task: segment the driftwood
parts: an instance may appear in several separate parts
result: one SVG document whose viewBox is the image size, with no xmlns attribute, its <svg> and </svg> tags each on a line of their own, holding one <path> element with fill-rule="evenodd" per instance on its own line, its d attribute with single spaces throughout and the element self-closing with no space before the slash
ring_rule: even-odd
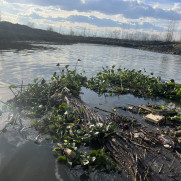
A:
<svg viewBox="0 0 181 181">
<path fill-rule="evenodd" d="M 174 115 L 177 113 L 175 111 L 163 110 L 157 110 L 153 108 L 149 107 L 145 105 L 139 105 L 141 106 L 137 106 L 137 107 L 150 112 L 157 115 Z"/>
</svg>

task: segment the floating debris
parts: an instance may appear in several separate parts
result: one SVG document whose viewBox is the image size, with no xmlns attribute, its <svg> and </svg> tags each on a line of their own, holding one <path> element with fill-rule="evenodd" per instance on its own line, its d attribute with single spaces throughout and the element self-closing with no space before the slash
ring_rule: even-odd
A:
<svg viewBox="0 0 181 181">
<path fill-rule="evenodd" d="M 59 162 L 68 164 L 72 169 L 79 164 L 84 169 L 90 171 L 100 170 L 108 172 L 121 170 L 127 177 L 128 180 L 169 180 L 171 173 L 175 180 L 181 180 L 180 172 L 181 174 L 180 160 L 181 156 L 179 143 L 180 137 L 180 129 L 176 128 L 165 130 L 160 128 L 159 130 L 150 130 L 146 128 L 133 117 L 126 117 L 117 113 L 115 108 L 112 112 L 104 111 L 107 117 L 103 119 L 96 110 L 85 104 L 79 98 L 80 91 L 82 86 L 88 87 L 93 90 L 99 93 L 103 93 L 107 92 L 114 93 L 132 93 L 135 95 L 152 97 L 157 96 L 180 100 L 181 97 L 180 84 L 167 83 L 158 78 L 151 77 L 143 75 L 140 71 L 136 72 L 135 70 L 130 71 L 118 69 L 117 72 L 113 69 L 105 69 L 97 74 L 97 76 L 89 80 L 81 74 L 76 73 L 76 69 L 71 72 L 66 65 L 65 71 L 61 71 L 60 75 L 54 74 L 50 82 L 46 81 L 42 84 L 41 81 L 35 79 L 34 84 L 29 84 L 26 86 L 10 86 L 13 91 L 15 87 L 18 92 L 13 92 L 15 97 L 12 101 L 14 105 L 25 112 L 31 112 L 33 118 L 45 116 L 41 121 L 34 122 L 33 125 L 41 134 L 50 134 L 51 138 L 58 145 L 53 148 Z M 163 122 L 166 126 L 167 119 L 175 125 L 179 122 L 180 114 L 174 110 L 168 110 L 164 107 L 153 105 L 143 105 L 137 106 L 131 105 L 131 108 L 125 109 L 142 115 L 156 124 Z M 82 151 L 80 147 L 89 148 L 88 151 Z M 164 165 L 170 165 L 169 169 Z M 157 162 L 157 169 L 154 168 Z"/>
<path fill-rule="evenodd" d="M 159 124 L 163 121 L 165 117 L 160 115 L 155 115 L 151 113 L 145 116 L 144 117 L 145 120 L 155 124 Z"/>
</svg>

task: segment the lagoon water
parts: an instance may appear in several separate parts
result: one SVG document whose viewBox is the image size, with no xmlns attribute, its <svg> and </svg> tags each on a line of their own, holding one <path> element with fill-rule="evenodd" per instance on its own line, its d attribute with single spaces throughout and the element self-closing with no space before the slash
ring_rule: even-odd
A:
<svg viewBox="0 0 181 181">
<path fill-rule="evenodd" d="M 23 80 L 24 85 L 33 82 L 33 78 L 43 78 L 49 80 L 54 72 L 58 72 L 63 69 L 65 65 L 69 65 L 70 69 L 74 69 L 76 65 L 77 59 L 81 59 L 77 66 L 78 71 L 85 71 L 85 74 L 90 77 L 96 74 L 102 67 L 115 65 L 122 68 L 141 70 L 146 74 L 153 72 L 155 76 L 160 76 L 165 80 L 175 79 L 175 83 L 181 83 L 181 56 L 162 54 L 128 48 L 113 46 L 86 44 L 62 45 L 38 44 L 37 49 L 27 50 L 8 50 L 0 52 L 0 100 L 4 102 L 14 96 L 8 88 L 9 84 L 21 85 Z M 25 120 L 12 126 L 10 125 L 3 129 L 7 123 L 8 117 L 7 112 L 0 116 L 0 180 L 5 181 L 19 181 L 30 180 L 39 181 L 72 180 L 85 180 L 89 178 L 89 180 L 119 180 L 120 178 L 115 175 L 109 175 L 98 173 L 93 173 L 89 176 L 85 175 L 81 172 L 70 171 L 66 166 L 57 164 L 51 151 L 52 145 L 50 142 L 43 141 L 39 144 L 35 144 L 34 140 L 38 133 L 30 127 Z M 148 102 L 155 103 L 155 102 L 164 103 L 164 100 L 155 100 L 135 98 L 134 96 L 130 95 L 108 98 L 100 97 L 91 91 L 83 89 L 84 95 L 81 95 L 81 99 L 92 106 L 98 106 L 104 109 L 110 110 L 113 106 L 122 106 L 128 103 L 136 105 L 140 103 L 144 104 Z M 38 49 L 39 45 L 44 46 L 46 49 Z M 55 65 L 60 62 L 60 70 Z M 0 108 L 3 104 L 0 101 Z"/>
</svg>

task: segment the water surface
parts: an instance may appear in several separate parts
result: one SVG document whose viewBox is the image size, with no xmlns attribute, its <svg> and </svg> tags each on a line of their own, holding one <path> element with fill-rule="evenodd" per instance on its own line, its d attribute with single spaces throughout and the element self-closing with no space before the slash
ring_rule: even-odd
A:
<svg viewBox="0 0 181 181">
<path fill-rule="evenodd" d="M 149 74 L 153 71 L 155 76 L 161 76 L 165 80 L 175 79 L 176 83 L 181 83 L 181 56 L 170 55 L 114 46 L 95 45 L 85 44 L 63 45 L 45 45 L 41 44 L 41 46 L 45 46 L 47 49 L 17 50 L 0 51 L 0 100 L 5 101 L 14 96 L 7 87 L 11 84 L 20 85 L 25 85 L 32 82 L 34 78 L 40 78 L 50 79 L 52 74 L 59 71 L 58 67 L 56 67 L 56 63 L 60 63 L 60 69 L 64 69 L 65 65 L 70 65 L 70 69 L 74 69 L 76 65 L 77 59 L 81 59 L 77 67 L 78 71 L 82 71 L 85 70 L 85 74 L 90 77 L 95 75 L 98 71 L 102 70 L 102 67 L 116 65 L 117 69 L 120 65 L 123 68 L 141 70 L 146 70 L 145 74 Z M 19 120 L 15 124 L 7 126 L 9 113 L 4 113 L 0 118 L 0 180 L 7 181 L 19 181 L 30 180 L 39 181 L 82 180 L 116 180 L 114 181 L 120 180 L 119 175 L 115 175 L 98 173 L 92 173 L 89 175 L 85 175 L 83 171 L 72 171 L 64 165 L 57 164 L 51 150 L 53 145 L 51 142 L 45 141 L 42 137 L 38 145 L 34 142 L 38 135 L 38 133 L 30 127 L 31 121 L 29 120 Z M 162 104 L 166 102 L 162 100 L 156 100 L 137 98 L 131 95 L 116 96 L 110 97 L 99 96 L 92 91 L 84 89 L 81 91 L 85 93 L 81 97 L 83 101 L 94 107 L 98 107 L 105 110 L 111 111 L 112 108 L 118 106 L 126 106 L 129 104 L 139 105 L 140 104 L 145 104 L 148 102 Z M 0 107 L 4 104 L 0 101 Z"/>
<path fill-rule="evenodd" d="M 0 99 L 5 99 L 11 95 L 7 87 L 11 84 L 22 84 L 26 84 L 33 81 L 34 78 L 41 78 L 50 79 L 51 75 L 56 71 L 59 71 L 55 64 L 60 63 L 62 69 L 66 65 L 70 65 L 70 69 L 74 69 L 76 64 L 77 59 L 82 59 L 79 63 L 77 68 L 81 71 L 85 70 L 86 73 L 89 77 L 95 75 L 98 71 L 102 70 L 102 67 L 116 65 L 117 69 L 120 65 L 123 68 L 141 70 L 146 70 L 146 74 L 153 72 L 155 76 L 160 76 L 166 80 L 175 79 L 176 83 L 181 83 L 181 56 L 172 55 L 156 53 L 134 49 L 114 46 L 100 45 L 78 44 L 72 45 L 42 45 L 51 48 L 49 49 L 44 49 L 22 50 L 20 51 L 16 50 L 0 51 Z"/>
</svg>

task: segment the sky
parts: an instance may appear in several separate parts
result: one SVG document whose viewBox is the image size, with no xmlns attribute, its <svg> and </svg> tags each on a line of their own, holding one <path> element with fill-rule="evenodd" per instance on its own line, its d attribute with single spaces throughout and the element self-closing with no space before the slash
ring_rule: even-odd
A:
<svg viewBox="0 0 181 181">
<path fill-rule="evenodd" d="M 142 32 L 142 36 L 146 33 L 163 37 L 168 30 L 168 28 L 171 23 L 175 25 L 175 38 L 181 37 L 181 0 L 0 0 L 1 21 L 9 21 L 13 23 L 17 23 L 31 26 L 37 28 L 46 29 L 52 27 L 54 31 L 56 31 L 65 34 L 69 33 L 82 34 L 89 36 L 121 36 L 128 36 L 128 31 L 130 36 L 139 36 Z"/>
</svg>

